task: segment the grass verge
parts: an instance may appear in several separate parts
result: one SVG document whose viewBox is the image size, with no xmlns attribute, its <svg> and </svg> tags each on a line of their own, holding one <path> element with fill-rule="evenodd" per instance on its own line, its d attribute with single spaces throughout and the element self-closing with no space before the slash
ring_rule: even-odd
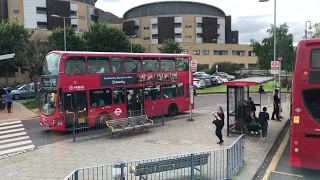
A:
<svg viewBox="0 0 320 180">
<path fill-rule="evenodd" d="M 36 109 L 37 109 L 39 104 L 38 105 L 38 100 L 34 99 L 36 100 L 30 100 L 22 104 L 27 108 L 31 110 Z"/>
</svg>

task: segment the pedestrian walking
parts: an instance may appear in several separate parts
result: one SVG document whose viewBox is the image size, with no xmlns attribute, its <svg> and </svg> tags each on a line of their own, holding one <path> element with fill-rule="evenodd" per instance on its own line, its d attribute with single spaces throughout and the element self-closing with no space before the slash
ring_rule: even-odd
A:
<svg viewBox="0 0 320 180">
<path fill-rule="evenodd" d="M 259 123 L 262 129 L 262 136 L 264 141 L 266 141 L 267 131 L 268 126 L 268 122 L 270 119 L 268 111 L 267 113 L 267 108 L 265 107 L 263 107 L 263 111 L 259 113 Z"/>
<path fill-rule="evenodd" d="M 276 116 L 276 120 L 280 121 L 280 115 L 279 117 L 280 111 L 280 100 L 278 95 L 279 91 L 278 89 L 275 89 L 275 93 L 273 99 L 273 106 L 274 108 L 271 119 L 274 120 L 275 120 L 274 116 L 275 117 Z"/>
<path fill-rule="evenodd" d="M 7 92 L 5 96 L 6 101 L 7 103 L 7 107 L 8 113 L 11 113 L 12 105 L 12 96 L 10 88 L 8 91 L 7 89 Z"/>
<path fill-rule="evenodd" d="M 219 142 L 216 144 L 218 144 L 222 145 L 224 141 L 223 142 L 222 134 L 222 130 L 224 126 L 224 114 L 223 110 L 221 106 L 220 105 L 217 111 L 218 112 L 213 113 L 214 119 L 212 123 L 215 124 L 216 128 L 216 132 L 215 132 L 217 137 L 219 138 Z"/>
</svg>

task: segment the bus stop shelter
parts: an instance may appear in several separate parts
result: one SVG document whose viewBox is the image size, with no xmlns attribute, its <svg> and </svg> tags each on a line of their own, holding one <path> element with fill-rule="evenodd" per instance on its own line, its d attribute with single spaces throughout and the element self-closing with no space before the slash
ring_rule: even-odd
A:
<svg viewBox="0 0 320 180">
<path fill-rule="evenodd" d="M 243 100 L 249 99 L 248 98 L 250 94 L 250 86 L 256 86 L 274 80 L 274 78 L 272 77 L 249 77 L 251 78 L 247 78 L 239 79 L 223 83 L 227 86 L 227 137 L 231 133 L 243 134 L 245 132 L 243 118 L 245 115 L 241 113 L 242 111 L 240 110 Z M 260 95 L 260 102 L 259 104 L 255 104 L 256 106 L 260 106 L 260 112 L 261 110 L 261 92 L 257 91 Z"/>
</svg>

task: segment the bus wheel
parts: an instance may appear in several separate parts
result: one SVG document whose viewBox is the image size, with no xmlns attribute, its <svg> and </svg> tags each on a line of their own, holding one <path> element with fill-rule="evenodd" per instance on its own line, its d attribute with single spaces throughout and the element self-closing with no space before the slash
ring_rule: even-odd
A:
<svg viewBox="0 0 320 180">
<path fill-rule="evenodd" d="M 175 104 L 171 104 L 168 109 L 168 114 L 169 116 L 173 116 L 177 115 L 178 111 L 178 106 Z"/>
</svg>

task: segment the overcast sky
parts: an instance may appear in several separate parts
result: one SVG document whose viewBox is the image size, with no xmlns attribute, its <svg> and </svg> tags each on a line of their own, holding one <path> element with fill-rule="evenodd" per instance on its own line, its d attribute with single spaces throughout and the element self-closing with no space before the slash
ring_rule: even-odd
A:
<svg viewBox="0 0 320 180">
<path fill-rule="evenodd" d="M 250 39 L 262 40 L 263 38 L 268 36 L 265 30 L 273 24 L 274 4 L 274 0 L 270 0 L 262 3 L 257 0 L 193 0 L 191 1 L 206 3 L 220 8 L 228 15 L 232 15 L 232 30 L 239 30 L 239 35 L 240 43 L 249 43 Z M 290 31 L 294 36 L 295 43 L 301 39 L 304 34 L 305 27 L 305 23 L 308 19 L 313 23 L 320 22 L 319 14 L 320 0 L 277 0 L 277 25 L 287 22 L 290 27 Z M 129 9 L 136 6 L 146 3 L 164 1 L 162 0 L 98 0 L 95 6 L 101 9 L 112 13 L 120 17 Z"/>
</svg>

